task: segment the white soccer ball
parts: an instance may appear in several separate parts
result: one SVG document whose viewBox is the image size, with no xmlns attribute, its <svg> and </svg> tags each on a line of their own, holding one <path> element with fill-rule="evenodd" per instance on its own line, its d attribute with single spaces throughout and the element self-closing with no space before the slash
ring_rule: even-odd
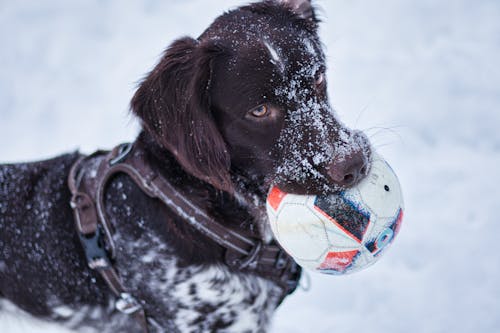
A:
<svg viewBox="0 0 500 333">
<path fill-rule="evenodd" d="M 400 228 L 404 209 L 401 188 L 397 177 L 389 165 L 380 155 L 374 154 L 370 172 L 357 186 L 343 191 L 337 195 L 297 195 L 286 193 L 274 186 L 267 197 L 267 210 L 271 227 L 276 239 L 289 255 L 293 257 L 298 264 L 305 268 L 323 273 L 340 275 L 357 271 L 369 266 L 374 263 L 393 241 Z"/>
</svg>

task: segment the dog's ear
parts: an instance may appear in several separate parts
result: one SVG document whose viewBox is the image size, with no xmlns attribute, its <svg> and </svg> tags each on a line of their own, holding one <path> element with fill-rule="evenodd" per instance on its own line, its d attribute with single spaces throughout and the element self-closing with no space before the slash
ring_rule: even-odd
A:
<svg viewBox="0 0 500 333">
<path fill-rule="evenodd" d="M 316 20 L 313 6 L 312 5 L 311 0 L 278 0 L 278 2 L 292 9 L 292 11 L 302 18 L 313 21 Z"/>
<path fill-rule="evenodd" d="M 209 183 L 220 190 L 231 192 L 233 188 L 229 173 L 230 163 L 230 157 L 225 142 L 216 126 L 210 111 L 209 88 L 213 60 L 222 50 L 214 45 L 203 45 L 191 38 L 185 38 L 175 41 L 165 52 L 161 60 L 140 85 L 131 102 L 131 109 L 142 121 L 143 128 L 161 145 L 170 151 L 185 170 L 192 175 Z"/>
</svg>

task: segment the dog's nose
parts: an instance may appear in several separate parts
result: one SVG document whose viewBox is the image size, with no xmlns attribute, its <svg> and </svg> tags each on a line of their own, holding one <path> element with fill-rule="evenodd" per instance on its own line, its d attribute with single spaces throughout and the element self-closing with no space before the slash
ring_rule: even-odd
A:
<svg viewBox="0 0 500 333">
<path fill-rule="evenodd" d="M 351 187 L 355 185 L 367 174 L 368 164 L 368 158 L 362 149 L 358 149 L 335 157 L 328 168 L 328 173 L 335 184 L 344 187 Z"/>
</svg>

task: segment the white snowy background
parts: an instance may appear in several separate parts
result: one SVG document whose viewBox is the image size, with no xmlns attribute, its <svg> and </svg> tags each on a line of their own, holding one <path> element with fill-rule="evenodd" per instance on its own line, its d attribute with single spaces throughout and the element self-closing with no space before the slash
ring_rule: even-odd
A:
<svg viewBox="0 0 500 333">
<path fill-rule="evenodd" d="M 277 311 L 272 333 L 325 332 L 500 332 L 500 188 L 500 2 L 495 0 L 362 0 L 317 0 L 322 20 L 321 34 L 329 56 L 329 82 L 331 102 L 347 125 L 367 130 L 376 146 L 396 170 L 402 184 L 407 208 L 402 231 L 390 250 L 376 265 L 360 273 L 342 277 L 312 275 L 310 292 L 298 291 Z M 138 81 L 156 62 L 160 53 L 174 38 L 184 35 L 198 36 L 221 11 L 247 2 L 234 0 L 134 1 L 62 0 L 28 1 L 0 0 L 0 162 L 9 162 L 40 159 L 77 149 L 88 152 L 134 139 L 138 124 L 128 115 L 128 104 Z M 62 332 L 56 329 L 0 315 L 1 333 Z"/>
</svg>

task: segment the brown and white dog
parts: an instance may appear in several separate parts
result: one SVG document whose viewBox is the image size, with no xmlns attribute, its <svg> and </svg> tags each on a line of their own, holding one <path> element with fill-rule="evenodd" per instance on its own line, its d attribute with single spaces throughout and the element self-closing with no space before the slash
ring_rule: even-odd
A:
<svg viewBox="0 0 500 333">
<path fill-rule="evenodd" d="M 334 192 L 357 183 L 368 171 L 371 152 L 369 142 L 362 133 L 348 129 L 337 120 L 328 102 L 325 58 L 318 35 L 318 19 L 309 0 L 277 0 L 258 2 L 235 9 L 220 16 L 196 39 L 186 37 L 175 41 L 168 47 L 158 64 L 141 83 L 131 103 L 132 112 L 140 119 L 143 129 L 136 140 L 143 146 L 149 163 L 196 204 L 223 225 L 248 232 L 267 243 L 272 239 L 264 212 L 266 195 L 272 184 L 286 191 L 301 194 Z M 191 226 L 174 211 L 145 195 L 129 177 L 121 175 L 111 181 L 105 196 L 106 210 L 114 229 L 113 236 L 117 249 L 114 265 L 131 293 L 143 302 L 144 309 L 155 324 L 148 329 L 152 332 L 265 332 L 284 291 L 279 286 L 264 277 L 230 268 L 223 262 L 224 249 Z M 134 319 L 114 310 L 114 296 L 99 275 L 88 267 L 74 225 L 67 180 L 70 168 L 81 155 L 75 152 L 42 162 L 0 166 L 0 295 L 30 314 L 80 331 L 101 332 L 140 332 Z"/>
</svg>

